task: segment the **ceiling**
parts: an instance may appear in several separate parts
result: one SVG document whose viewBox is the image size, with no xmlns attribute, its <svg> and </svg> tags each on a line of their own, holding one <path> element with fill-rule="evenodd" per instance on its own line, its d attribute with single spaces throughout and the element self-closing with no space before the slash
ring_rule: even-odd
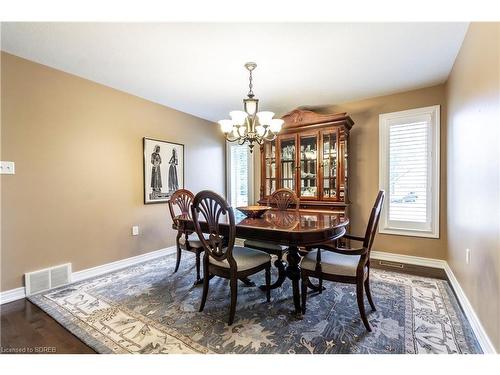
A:
<svg viewBox="0 0 500 375">
<path fill-rule="evenodd" d="M 2 23 L 1 36 L 1 49 L 7 52 L 144 98 L 209 120 L 227 119 L 229 110 L 242 108 L 242 100 L 248 90 L 248 76 L 243 66 L 246 61 L 256 61 L 258 66 L 254 73 L 254 92 L 260 100 L 260 109 L 283 114 L 299 106 L 308 105 L 314 106 L 338 104 L 343 102 L 409 90 L 441 83 L 445 81 L 453 65 L 468 27 L 467 23 L 332 23 L 327 24 L 283 23 L 254 24 L 206 23 Z"/>
</svg>

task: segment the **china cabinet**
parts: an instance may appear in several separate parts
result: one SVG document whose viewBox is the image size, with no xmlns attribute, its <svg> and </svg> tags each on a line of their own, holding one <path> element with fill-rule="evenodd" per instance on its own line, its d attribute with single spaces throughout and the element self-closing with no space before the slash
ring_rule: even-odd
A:
<svg viewBox="0 0 500 375">
<path fill-rule="evenodd" d="M 284 124 L 281 131 L 275 140 L 264 143 L 261 147 L 261 175 L 260 198 L 259 203 L 266 204 L 271 193 L 280 188 L 288 188 L 294 190 L 299 198 L 301 208 L 326 209 L 345 212 L 349 206 L 348 181 L 348 142 L 350 130 L 354 123 L 346 113 L 328 114 L 320 114 L 307 110 L 297 109 L 282 117 Z"/>
</svg>

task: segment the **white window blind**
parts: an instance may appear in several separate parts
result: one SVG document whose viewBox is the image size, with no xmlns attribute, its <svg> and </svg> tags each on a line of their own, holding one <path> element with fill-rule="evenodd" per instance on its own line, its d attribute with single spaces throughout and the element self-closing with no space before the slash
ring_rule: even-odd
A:
<svg viewBox="0 0 500 375">
<path fill-rule="evenodd" d="M 249 151 L 248 144 L 240 145 L 233 143 L 227 143 L 227 182 L 228 200 L 231 206 L 235 207 L 242 206 L 246 206 L 250 204 L 252 198 L 253 178 L 253 168 L 252 155 Z"/>
<path fill-rule="evenodd" d="M 380 232 L 384 233 L 431 237 L 439 237 L 439 106 L 435 106 L 406 111 L 384 114 L 380 116 L 380 187 L 386 191 L 386 199 L 381 219 Z"/>
<path fill-rule="evenodd" d="M 416 122 L 418 123 L 401 124 L 390 126 L 389 131 L 389 162 L 390 168 L 389 183 L 390 183 L 388 196 L 390 197 L 389 208 L 389 220 L 403 221 L 426 222 L 428 209 L 427 202 L 427 174 L 428 170 L 427 166 L 429 157 L 428 142 L 429 124 L 426 122 Z"/>
</svg>

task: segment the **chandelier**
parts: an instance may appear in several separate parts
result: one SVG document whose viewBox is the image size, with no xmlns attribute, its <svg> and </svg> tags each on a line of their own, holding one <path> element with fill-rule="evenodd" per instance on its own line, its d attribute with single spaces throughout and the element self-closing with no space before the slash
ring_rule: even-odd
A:
<svg viewBox="0 0 500 375">
<path fill-rule="evenodd" d="M 258 100 L 253 93 L 252 74 L 253 70 L 258 66 L 253 62 L 249 62 L 244 65 L 249 72 L 249 91 L 246 98 L 243 101 L 244 107 L 244 111 L 236 110 L 229 113 L 231 120 L 227 119 L 218 121 L 225 136 L 227 141 L 234 142 L 238 141 L 241 146 L 248 141 L 250 152 L 253 152 L 254 143 L 261 145 L 266 141 L 270 141 L 274 140 L 281 129 L 284 122 L 282 119 L 273 119 L 275 113 L 268 111 L 264 111 L 258 112 Z"/>
</svg>

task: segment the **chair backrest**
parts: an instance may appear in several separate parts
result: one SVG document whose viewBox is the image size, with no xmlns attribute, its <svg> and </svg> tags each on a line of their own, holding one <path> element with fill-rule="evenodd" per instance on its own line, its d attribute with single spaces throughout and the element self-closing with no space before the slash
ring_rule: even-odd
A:
<svg viewBox="0 0 500 375">
<path fill-rule="evenodd" d="M 373 207 L 371 211 L 370 218 L 366 230 L 363 245 L 368 250 L 368 254 L 369 253 L 373 244 L 377 229 L 380 217 L 384 199 L 385 193 L 382 189 L 378 194 Z"/>
<path fill-rule="evenodd" d="M 194 194 L 190 191 L 185 189 L 179 189 L 173 193 L 168 201 L 168 205 L 171 217 L 173 222 L 177 225 L 176 220 L 176 216 L 181 215 L 187 215 L 189 218 L 191 214 L 191 206 L 194 198 Z M 177 210 L 180 214 L 175 214 Z"/>
<path fill-rule="evenodd" d="M 296 194 L 292 189 L 282 188 L 277 190 L 272 193 L 268 200 L 268 205 L 276 205 L 276 208 L 281 211 L 286 210 L 292 205 L 295 205 L 295 208 L 298 209 L 300 204 L 300 201 Z"/>
<path fill-rule="evenodd" d="M 227 260 L 231 268 L 236 267 L 236 263 L 232 255 L 236 233 L 235 218 L 233 210 L 224 198 L 212 191 L 205 190 L 196 194 L 191 207 L 192 213 L 192 219 L 194 223 L 195 229 L 203 245 L 206 255 L 210 256 L 219 261 Z M 225 221 L 229 228 L 229 232 L 225 238 L 221 232 L 221 228 L 220 221 L 225 217 Z M 200 220 L 205 221 L 208 231 L 208 239 L 203 236 Z"/>
</svg>

